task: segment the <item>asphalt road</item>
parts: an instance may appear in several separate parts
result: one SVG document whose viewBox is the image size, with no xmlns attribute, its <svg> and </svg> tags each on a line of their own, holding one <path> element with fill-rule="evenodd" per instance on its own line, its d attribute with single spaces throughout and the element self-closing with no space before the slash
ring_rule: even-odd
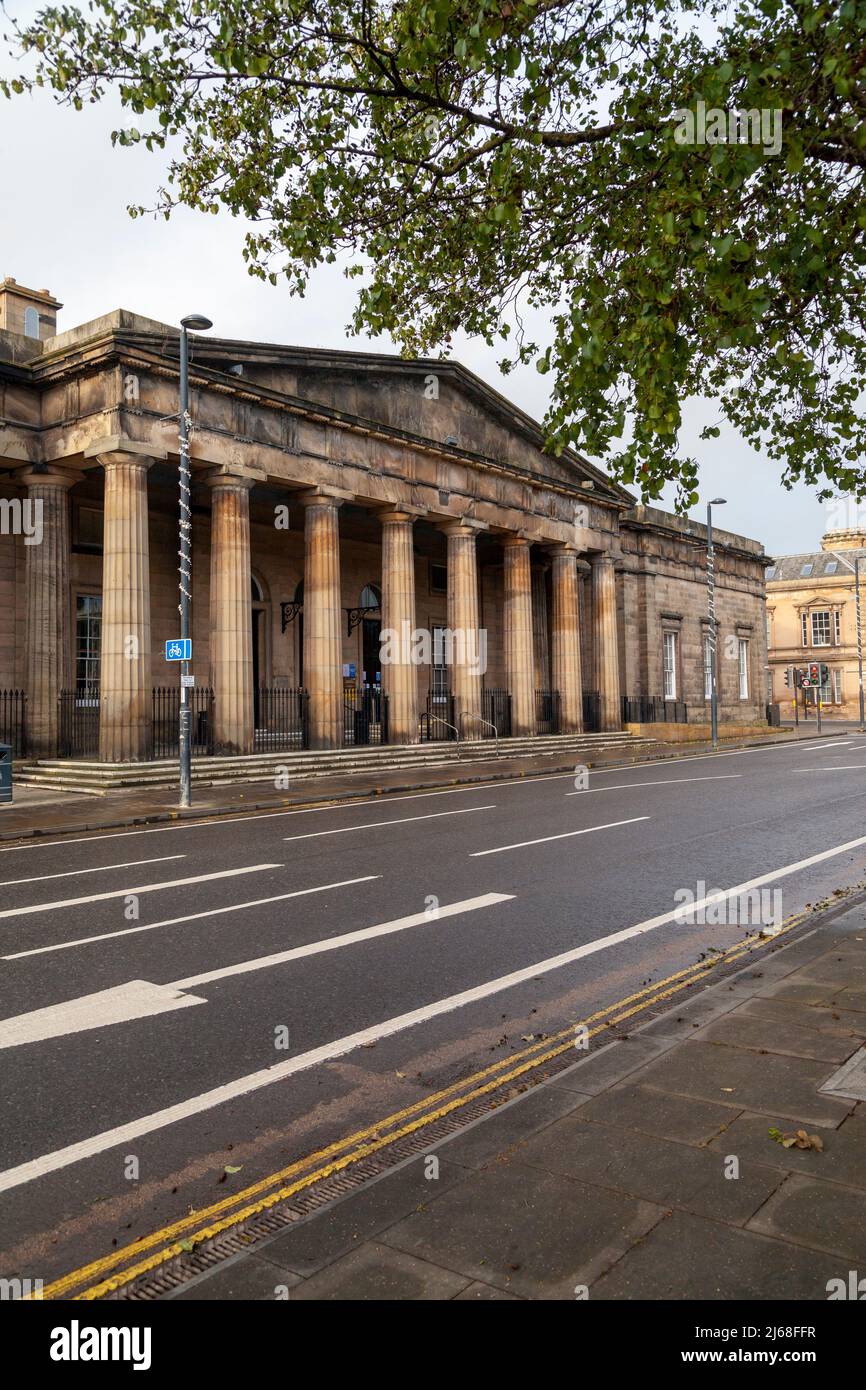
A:
<svg viewBox="0 0 866 1390">
<path fill-rule="evenodd" d="M 742 938 L 755 922 L 680 922 L 673 917 L 684 889 L 696 896 L 766 878 L 764 904 L 785 917 L 866 875 L 866 737 L 854 735 L 593 772 L 584 791 L 565 775 L 387 798 L 367 803 L 32 843 L 0 851 L 0 1275 L 52 1279 L 220 1197 L 228 1183 L 250 1183 L 484 1065 L 523 1037 L 559 1027 Z"/>
</svg>

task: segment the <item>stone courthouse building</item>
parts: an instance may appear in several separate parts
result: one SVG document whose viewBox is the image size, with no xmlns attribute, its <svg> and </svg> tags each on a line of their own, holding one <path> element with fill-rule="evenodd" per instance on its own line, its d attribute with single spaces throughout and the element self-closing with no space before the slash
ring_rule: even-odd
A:
<svg viewBox="0 0 866 1390">
<path fill-rule="evenodd" d="M 698 524 L 646 507 L 577 454 L 547 455 L 539 426 L 498 392 L 454 362 L 194 336 L 191 362 L 194 735 L 197 753 L 226 754 L 375 742 L 402 744 L 454 736 L 569 734 L 661 720 L 708 720 L 705 532 Z M 58 300 L 8 279 L 0 282 L 0 731 L 33 757 L 96 757 L 108 763 L 139 761 L 176 753 L 178 668 L 164 661 L 165 642 L 178 636 L 178 330 L 123 310 L 58 333 Z M 717 533 L 718 678 L 722 721 L 764 721 L 766 693 L 765 557 L 760 543 L 721 531 Z"/>
</svg>

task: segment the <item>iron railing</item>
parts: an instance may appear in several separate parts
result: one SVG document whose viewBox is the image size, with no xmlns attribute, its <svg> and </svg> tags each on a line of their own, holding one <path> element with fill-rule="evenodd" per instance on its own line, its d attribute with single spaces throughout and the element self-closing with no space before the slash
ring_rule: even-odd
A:
<svg viewBox="0 0 866 1390">
<path fill-rule="evenodd" d="M 482 689 L 482 699 L 481 712 L 485 721 L 495 727 L 499 738 L 511 737 L 512 722 L 511 715 L 512 704 L 510 692 L 505 689 L 486 689 Z"/>
<path fill-rule="evenodd" d="M 688 722 L 688 708 L 684 702 L 666 699 L 658 696 L 631 696 L 623 695 L 621 699 L 622 723 L 654 723 L 661 722 L 684 723 Z"/>
<path fill-rule="evenodd" d="M 256 715 L 255 752 L 278 751 L 307 748 L 309 744 L 309 693 L 303 688 L 287 688 L 283 689 L 260 687 L 256 693 L 255 711 Z"/>
<path fill-rule="evenodd" d="M 11 745 L 14 757 L 23 757 L 25 749 L 25 722 L 26 696 L 24 690 L 10 689 L 1 689 L 0 694 L 0 743 Z"/>
<path fill-rule="evenodd" d="M 456 725 L 454 697 L 449 693 L 437 693 L 436 695 L 428 694 L 425 712 L 420 715 L 420 738 L 422 742 L 432 741 L 455 740 L 459 738 Z"/>
<path fill-rule="evenodd" d="M 343 746 L 381 745 L 388 742 L 388 697 L 382 693 L 381 686 L 371 685 L 357 686 L 352 685 L 344 687 L 343 698 L 344 724 Z"/>
<path fill-rule="evenodd" d="M 556 734 L 560 732 L 560 697 L 558 691 L 535 690 L 536 710 L 536 732 L 541 735 Z"/>
<path fill-rule="evenodd" d="M 157 759 L 179 756 L 179 732 L 180 688 L 176 685 L 168 687 L 153 687 L 152 692 L 152 756 Z M 191 707 L 191 751 L 194 756 L 208 756 L 214 753 L 214 691 L 207 687 L 194 687 L 187 691 Z"/>
<path fill-rule="evenodd" d="M 81 686 L 75 689 L 61 691 L 59 698 L 59 757 L 94 758 L 98 756 L 99 742 L 100 691 L 98 686 Z"/>
</svg>

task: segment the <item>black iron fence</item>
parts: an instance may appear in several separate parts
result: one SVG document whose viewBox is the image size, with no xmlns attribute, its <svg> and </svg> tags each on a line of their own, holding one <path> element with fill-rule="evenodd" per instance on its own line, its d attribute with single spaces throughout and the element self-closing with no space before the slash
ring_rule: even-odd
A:
<svg viewBox="0 0 866 1390">
<path fill-rule="evenodd" d="M 600 697 L 598 692 L 592 691 L 584 691 L 582 695 L 583 711 L 583 728 L 585 733 L 595 733 L 600 731 Z"/>
<path fill-rule="evenodd" d="M 454 697 L 449 693 L 437 693 L 436 695 L 428 694 L 426 708 L 420 717 L 420 737 L 422 742 L 432 741 L 453 740 L 457 737 L 456 728 L 456 714 Z"/>
<path fill-rule="evenodd" d="M 0 742 L 12 746 L 14 757 L 23 757 L 25 749 L 25 718 L 26 698 L 24 690 L 2 689 L 0 693 Z"/>
<path fill-rule="evenodd" d="M 666 699 L 658 696 L 629 696 L 623 695 L 621 699 L 623 723 L 652 723 L 663 722 L 684 723 L 688 722 L 688 709 L 684 702 Z"/>
<path fill-rule="evenodd" d="M 482 702 L 481 713 L 486 723 L 494 725 L 499 738 L 511 736 L 512 723 L 511 714 L 511 696 L 509 691 L 504 689 L 486 689 L 482 689 Z M 485 736 L 489 736 L 490 731 L 482 726 L 482 732 Z"/>
<path fill-rule="evenodd" d="M 388 743 L 388 697 L 382 693 L 381 686 L 371 685 L 357 686 L 352 685 L 344 687 L 343 697 L 344 727 L 343 741 L 345 746 L 381 745 Z"/>
<path fill-rule="evenodd" d="M 303 688 L 290 688 L 282 689 L 261 687 L 256 691 L 255 712 L 255 752 L 279 751 L 308 748 L 309 743 L 309 693 Z"/>
<path fill-rule="evenodd" d="M 180 690 L 178 686 L 154 687 L 152 691 L 152 757 L 158 759 L 179 756 L 179 730 Z M 207 687 L 194 687 L 187 691 L 191 707 L 192 720 L 191 724 L 192 754 L 196 756 L 212 755 L 214 746 L 214 691 Z"/>
<path fill-rule="evenodd" d="M 560 697 L 558 691 L 536 690 L 535 694 L 536 710 L 536 731 L 539 735 L 556 734 L 560 732 Z"/>
<path fill-rule="evenodd" d="M 99 742 L 100 691 L 98 686 L 82 686 L 75 689 L 61 691 L 59 698 L 59 757 L 94 758 L 98 756 Z"/>
</svg>

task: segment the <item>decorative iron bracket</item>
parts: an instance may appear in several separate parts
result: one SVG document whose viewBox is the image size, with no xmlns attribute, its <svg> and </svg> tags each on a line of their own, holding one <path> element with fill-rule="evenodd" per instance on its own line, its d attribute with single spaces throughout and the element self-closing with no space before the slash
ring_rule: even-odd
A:
<svg viewBox="0 0 866 1390">
<path fill-rule="evenodd" d="M 365 607 L 355 607 L 346 609 L 347 617 L 347 635 L 350 637 L 353 631 L 362 621 L 368 614 L 380 611 L 378 607 L 367 606 Z"/>
<path fill-rule="evenodd" d="M 281 632 L 284 634 L 289 626 L 303 610 L 303 602 L 283 602 L 280 604 L 281 616 Z"/>
</svg>

